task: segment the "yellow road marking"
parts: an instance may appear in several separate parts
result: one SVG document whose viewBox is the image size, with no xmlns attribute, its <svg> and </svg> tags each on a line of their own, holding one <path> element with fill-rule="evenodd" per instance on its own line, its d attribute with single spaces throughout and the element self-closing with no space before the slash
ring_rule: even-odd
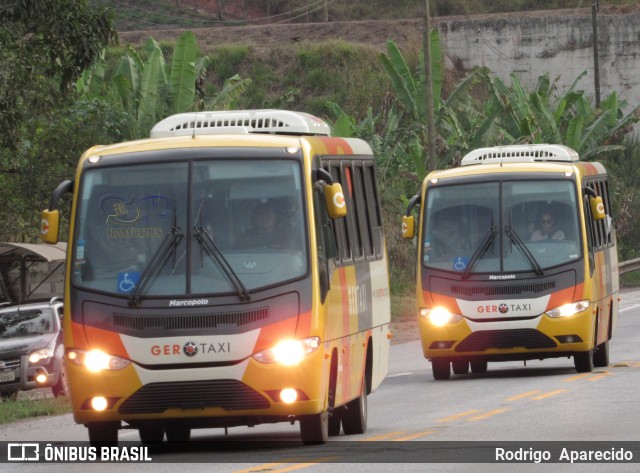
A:
<svg viewBox="0 0 640 473">
<path fill-rule="evenodd" d="M 533 400 L 542 400 L 559 394 L 569 391 L 564 389 L 559 389 L 561 390 L 557 390 L 546 393 L 543 394 L 533 398 Z"/>
<path fill-rule="evenodd" d="M 270 463 L 257 466 L 242 470 L 239 470 L 233 473 L 255 473 L 265 471 L 272 471 L 273 467 L 274 468 L 287 463 Z"/>
<path fill-rule="evenodd" d="M 575 375 L 571 377 L 564 380 L 564 382 L 570 382 L 592 375 L 589 373 L 580 373 L 582 374 Z"/>
<path fill-rule="evenodd" d="M 436 422 L 442 423 L 447 422 L 449 422 L 455 420 L 480 412 L 480 410 L 476 409 L 472 410 L 471 410 L 453 415 L 448 417 L 436 420 Z"/>
<path fill-rule="evenodd" d="M 319 458 L 311 462 L 291 464 L 282 462 L 278 463 L 269 463 L 257 466 L 251 467 L 247 469 L 234 471 L 234 473 L 258 473 L 262 472 L 277 473 L 283 473 L 313 466 L 340 458 L 341 457 L 334 456 L 333 457 Z M 282 468 L 276 468 L 282 465 L 290 465 Z"/>
<path fill-rule="evenodd" d="M 377 435 L 379 436 L 370 437 L 362 439 L 362 441 L 375 441 L 380 440 L 399 435 L 407 433 L 404 431 L 395 431 L 397 432 L 392 432 L 385 434 Z"/>
<path fill-rule="evenodd" d="M 433 434 L 437 431 L 433 430 L 429 430 L 427 431 L 426 431 L 415 433 L 411 435 L 406 436 L 392 439 L 394 441 L 403 441 L 414 440 L 412 439 L 423 437 L 428 435 Z"/>
<path fill-rule="evenodd" d="M 534 390 L 532 391 L 526 392 L 518 395 L 507 398 L 505 401 L 513 401 L 532 396 L 540 392 L 539 390 Z"/>
<path fill-rule="evenodd" d="M 612 375 L 612 373 L 608 371 L 603 371 L 605 372 L 601 372 L 589 378 L 588 377 L 588 381 L 593 381 L 601 379 L 607 376 Z"/>
<path fill-rule="evenodd" d="M 500 408 L 491 411 L 485 412 L 485 413 L 470 417 L 466 420 L 470 421 L 474 421 L 483 420 L 493 416 L 504 412 L 510 410 L 506 408 Z"/>
<path fill-rule="evenodd" d="M 335 456 L 333 457 L 329 457 L 316 459 L 314 462 L 303 463 L 291 465 L 291 466 L 271 471 L 274 473 L 282 473 L 287 472 L 318 465 L 318 464 L 328 462 L 340 458 Z"/>
</svg>

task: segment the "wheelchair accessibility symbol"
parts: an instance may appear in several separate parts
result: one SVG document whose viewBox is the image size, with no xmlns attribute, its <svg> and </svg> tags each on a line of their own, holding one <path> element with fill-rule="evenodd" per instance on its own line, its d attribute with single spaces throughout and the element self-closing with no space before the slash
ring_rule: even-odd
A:
<svg viewBox="0 0 640 473">
<path fill-rule="evenodd" d="M 139 272 L 122 272 L 118 274 L 118 292 L 123 293 L 128 293 L 133 292 L 137 284 L 140 279 L 141 273 Z"/>
<path fill-rule="evenodd" d="M 469 257 L 465 256 L 458 256 L 454 258 L 453 265 L 453 269 L 456 271 L 462 271 L 466 270 L 467 267 L 469 262 Z"/>
</svg>

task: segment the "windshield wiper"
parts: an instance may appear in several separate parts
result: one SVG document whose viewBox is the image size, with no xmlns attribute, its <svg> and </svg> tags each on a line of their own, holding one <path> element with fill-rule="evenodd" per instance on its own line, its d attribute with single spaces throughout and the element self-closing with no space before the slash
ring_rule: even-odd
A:
<svg viewBox="0 0 640 473">
<path fill-rule="evenodd" d="M 462 279 L 467 279 L 476 263 L 487 251 L 496 237 L 498 233 L 496 227 L 493 225 L 491 225 L 485 234 L 480 244 L 473 254 L 462 276 Z"/>
<path fill-rule="evenodd" d="M 166 235 L 158 248 L 153 255 L 149 263 L 145 268 L 140 276 L 139 281 L 129 299 L 129 305 L 135 307 L 139 305 L 141 295 L 148 284 L 151 280 L 164 265 L 171 255 L 175 255 L 178 244 L 185 237 L 180 228 L 175 223 Z"/>
<path fill-rule="evenodd" d="M 515 229 L 510 225 L 505 225 L 505 232 L 510 239 L 520 250 L 528 260 L 534 269 L 535 273 L 539 276 L 543 276 L 544 274 L 542 269 L 538 262 L 517 233 Z"/>
<path fill-rule="evenodd" d="M 215 243 L 206 229 L 202 225 L 194 227 L 193 231 L 195 238 L 206 251 L 206 252 L 212 256 L 222 271 L 227 277 L 235 289 L 237 294 L 241 301 L 250 301 L 251 298 L 247 289 Z"/>
</svg>

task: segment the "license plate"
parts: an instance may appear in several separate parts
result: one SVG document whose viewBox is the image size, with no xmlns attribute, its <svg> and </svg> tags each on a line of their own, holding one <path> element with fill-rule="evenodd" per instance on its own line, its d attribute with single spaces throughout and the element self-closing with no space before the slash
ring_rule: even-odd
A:
<svg viewBox="0 0 640 473">
<path fill-rule="evenodd" d="M 0 382 L 5 382 L 14 381 L 15 379 L 15 373 L 13 372 L 2 372 L 4 373 L 0 373 Z"/>
</svg>

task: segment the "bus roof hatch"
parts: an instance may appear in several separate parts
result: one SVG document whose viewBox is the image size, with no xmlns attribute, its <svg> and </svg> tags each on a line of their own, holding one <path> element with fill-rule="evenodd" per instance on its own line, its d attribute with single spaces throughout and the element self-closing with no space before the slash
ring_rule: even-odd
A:
<svg viewBox="0 0 640 473">
<path fill-rule="evenodd" d="M 293 135 L 323 135 L 330 136 L 330 127 L 325 121 L 307 113 L 272 109 L 253 110 L 209 111 L 202 112 L 183 113 L 170 116 L 159 122 L 153 128 L 150 134 L 151 138 L 191 135 L 198 134 L 238 134 L 267 133 Z"/>
<path fill-rule="evenodd" d="M 572 149 L 562 145 L 538 144 L 533 145 L 515 145 L 491 147 L 477 149 L 470 152 L 463 157 L 460 165 L 464 166 L 478 164 L 513 163 L 540 162 L 574 162 L 579 161 L 578 153 Z"/>
</svg>

